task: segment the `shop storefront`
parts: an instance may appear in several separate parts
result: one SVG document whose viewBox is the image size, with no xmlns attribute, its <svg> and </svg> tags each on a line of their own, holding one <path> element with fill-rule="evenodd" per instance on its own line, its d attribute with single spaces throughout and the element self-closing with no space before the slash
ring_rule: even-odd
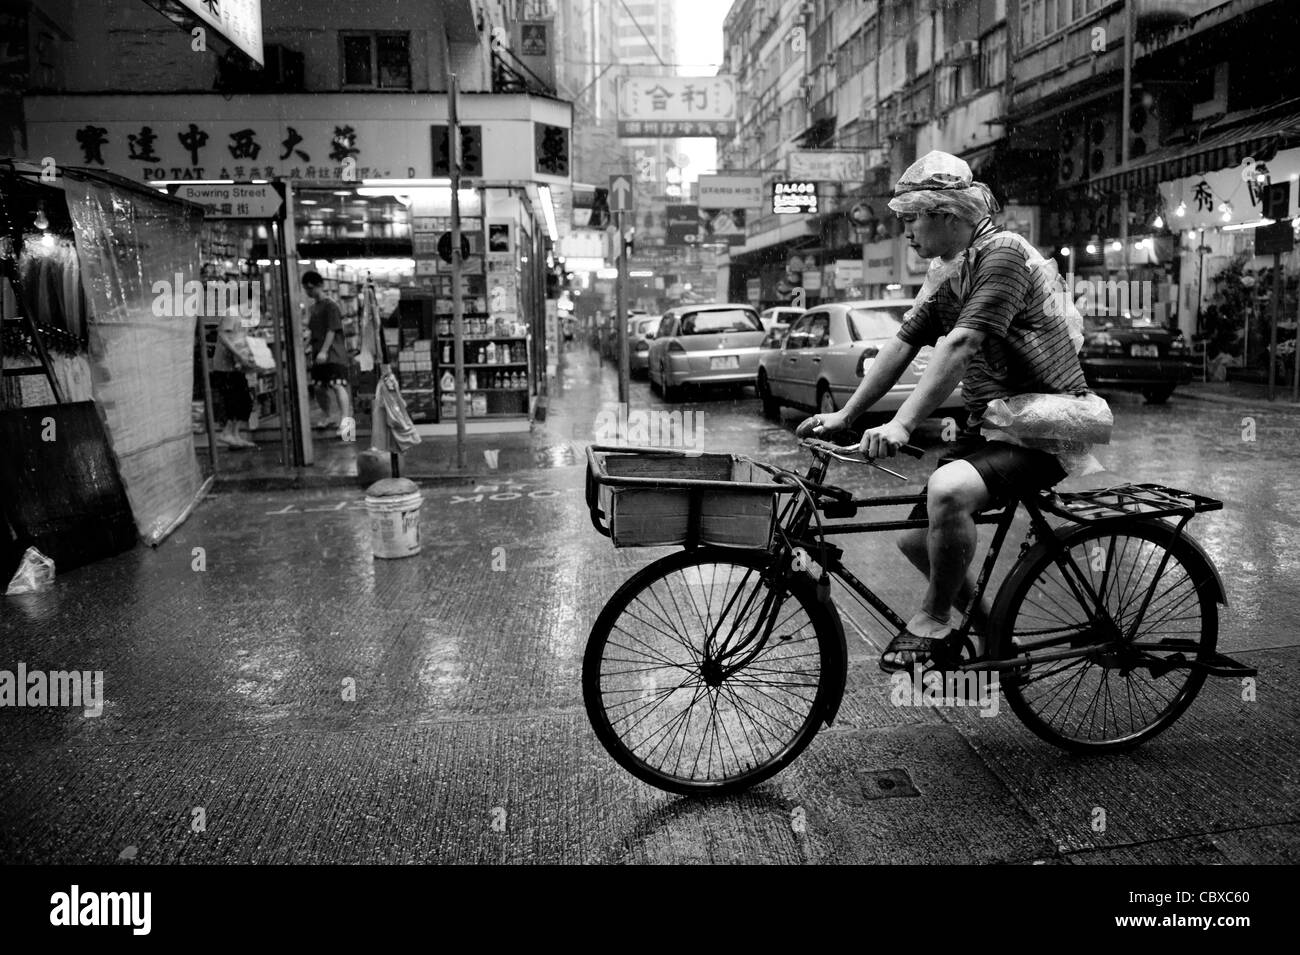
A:
<svg viewBox="0 0 1300 955">
<path fill-rule="evenodd" d="M 0 498 L 10 532 L 0 546 L 6 566 L 29 544 L 54 560 L 58 573 L 130 547 L 137 538 L 157 545 L 188 516 L 205 488 L 190 424 L 190 388 L 195 347 L 195 316 L 184 290 L 198 288 L 202 209 L 114 176 L 73 168 L 49 178 L 41 165 L 6 161 L 0 168 L 0 433 Z"/>
<path fill-rule="evenodd" d="M 1300 205 L 1300 149 L 1278 150 L 1268 161 L 1249 161 L 1232 167 L 1162 182 L 1160 189 L 1170 228 L 1176 230 L 1181 255 L 1185 263 L 1178 293 L 1196 319 L 1196 330 L 1206 342 L 1207 368 L 1212 377 L 1266 378 L 1271 347 L 1271 326 L 1274 316 L 1274 255 L 1260 238 L 1260 229 L 1273 223 L 1263 215 L 1264 190 L 1268 183 L 1289 183 L 1287 215 L 1295 224 Z M 1282 304 L 1278 329 L 1277 371 L 1279 380 L 1291 381 L 1295 369 L 1297 317 L 1300 312 L 1300 252 L 1293 250 L 1280 254 Z"/>
<path fill-rule="evenodd" d="M 162 189 L 195 183 L 269 183 L 284 187 L 285 207 L 279 220 L 240 218 L 239 200 L 203 226 L 205 279 L 248 281 L 262 291 L 259 308 L 244 317 L 245 333 L 270 351 L 268 366 L 250 374 L 258 442 L 292 442 L 299 463 L 311 463 L 311 430 L 338 412 L 309 385 L 311 356 L 305 342 L 308 305 L 298 281 L 307 270 L 319 272 L 344 317 L 354 415 L 364 435 L 377 360 L 388 356 L 397 371 L 413 418 L 425 435 L 454 431 L 454 378 L 449 379 L 452 297 L 459 294 L 464 310 L 467 431 L 526 430 L 546 386 L 545 271 L 548 253 L 557 238 L 554 191 L 569 188 L 571 109 L 568 103 L 527 94 L 461 96 L 463 273 L 459 290 L 451 288 L 448 144 L 446 95 L 335 95 L 261 96 L 34 96 L 27 99 L 29 155 L 101 167 Z M 362 334 L 372 314 L 382 321 L 387 356 Z M 217 316 L 206 316 L 213 350 Z M 279 341 L 302 343 L 298 348 L 279 349 Z"/>
</svg>

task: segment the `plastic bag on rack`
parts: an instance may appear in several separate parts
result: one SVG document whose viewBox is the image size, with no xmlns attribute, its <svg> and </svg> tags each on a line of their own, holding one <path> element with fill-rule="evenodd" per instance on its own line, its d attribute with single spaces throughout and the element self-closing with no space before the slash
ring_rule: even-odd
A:
<svg viewBox="0 0 1300 955">
<path fill-rule="evenodd" d="M 53 560 L 47 557 L 34 547 L 28 547 L 23 556 L 17 569 L 6 590 L 6 596 L 18 595 L 38 592 L 52 585 L 55 575 L 55 565 Z"/>
<path fill-rule="evenodd" d="M 1090 393 L 1080 396 L 1057 394 L 1028 394 L 990 401 L 984 413 L 981 434 L 987 438 L 1045 451 L 1054 455 L 1070 477 L 1085 476 L 1105 469 L 1091 452 L 1095 445 L 1109 443 L 1113 426 L 1113 415 L 1107 403 L 1098 395 Z"/>
</svg>

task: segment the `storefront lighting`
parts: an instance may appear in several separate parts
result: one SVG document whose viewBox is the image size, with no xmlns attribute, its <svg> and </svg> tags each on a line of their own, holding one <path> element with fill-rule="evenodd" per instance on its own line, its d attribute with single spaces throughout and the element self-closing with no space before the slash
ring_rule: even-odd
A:
<svg viewBox="0 0 1300 955">
<path fill-rule="evenodd" d="M 1175 216 L 1180 218 L 1186 216 L 1186 203 L 1181 200 L 1174 212 Z"/>
<path fill-rule="evenodd" d="M 633 270 L 629 272 L 629 277 L 634 278 L 650 278 L 654 276 L 654 272 L 650 270 Z"/>
<path fill-rule="evenodd" d="M 617 279 L 619 273 L 617 268 L 601 268 L 596 271 L 596 278 L 600 280 L 610 280 Z"/>
<path fill-rule="evenodd" d="M 886 290 L 891 291 L 898 291 L 902 288 L 901 284 L 893 283 L 885 285 Z"/>
<path fill-rule="evenodd" d="M 331 193 L 336 196 L 341 196 L 345 197 L 354 195 L 354 192 L 351 190 L 335 190 Z"/>
<path fill-rule="evenodd" d="M 1072 255 L 1072 249 L 1067 246 L 1060 249 L 1060 253 L 1063 257 L 1068 258 Z"/>
<path fill-rule="evenodd" d="M 312 199 L 303 198 L 298 201 L 300 205 L 315 205 L 319 204 L 318 200 Z"/>
<path fill-rule="evenodd" d="M 254 179 L 250 181 L 253 184 L 267 184 L 270 180 L 262 179 Z"/>
<path fill-rule="evenodd" d="M 1262 218 L 1257 220 L 1226 225 L 1222 227 L 1222 231 L 1232 231 L 1251 230 L 1258 227 L 1271 225 L 1275 224 L 1275 220 L 1267 218 Z"/>
<path fill-rule="evenodd" d="M 1116 252 L 1122 251 L 1121 243 L 1117 240 L 1113 240 L 1109 247 L 1109 251 Z"/>
<path fill-rule="evenodd" d="M 1164 221 L 1161 215 L 1157 212 L 1151 223 L 1152 227 L 1156 229 L 1160 229 L 1164 228 Z"/>
<path fill-rule="evenodd" d="M 405 179 L 363 179 L 361 183 L 362 187 L 382 187 L 389 190 L 403 188 L 440 188 L 449 189 L 451 185 L 451 178 L 407 178 Z"/>
<path fill-rule="evenodd" d="M 1097 255 L 1097 246 L 1093 243 L 1088 243 L 1085 248 L 1086 253 L 1089 255 Z"/>
<path fill-rule="evenodd" d="M 52 233 L 46 232 L 42 236 L 41 242 L 44 248 L 51 249 L 56 245 L 56 238 Z"/>
<path fill-rule="evenodd" d="M 44 231 L 49 229 L 49 222 L 44 209 L 44 203 L 40 202 L 33 221 L 34 226 L 39 230 Z"/>
<path fill-rule="evenodd" d="M 558 242 L 559 237 L 554 207 L 550 187 L 542 184 L 538 189 L 542 209 L 549 238 L 553 242 Z"/>
<path fill-rule="evenodd" d="M 235 180 L 231 179 L 209 179 L 197 180 L 192 179 L 188 180 L 150 180 L 149 185 L 157 187 L 165 187 L 169 185 L 176 184 L 213 185 L 231 185 L 235 184 Z"/>
</svg>

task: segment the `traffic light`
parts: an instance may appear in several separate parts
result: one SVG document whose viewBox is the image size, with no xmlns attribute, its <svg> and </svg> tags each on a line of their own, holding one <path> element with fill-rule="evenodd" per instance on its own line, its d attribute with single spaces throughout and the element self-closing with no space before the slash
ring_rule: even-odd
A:
<svg viewBox="0 0 1300 955">
<path fill-rule="evenodd" d="M 589 227 L 595 229 L 605 229 L 611 224 L 611 215 L 609 207 L 608 188 L 597 187 L 594 191 L 594 198 L 592 206 Z"/>
</svg>

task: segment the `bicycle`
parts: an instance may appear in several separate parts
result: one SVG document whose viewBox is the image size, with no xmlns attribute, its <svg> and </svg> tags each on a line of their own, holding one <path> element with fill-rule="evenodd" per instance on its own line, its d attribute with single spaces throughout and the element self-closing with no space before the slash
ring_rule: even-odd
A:
<svg viewBox="0 0 1300 955">
<path fill-rule="evenodd" d="M 857 496 L 824 482 L 832 459 L 887 468 L 821 440 L 803 439 L 814 460 L 806 475 L 737 455 L 596 445 L 588 449 L 586 497 L 593 526 L 617 546 L 682 545 L 684 549 L 650 563 L 619 587 L 594 622 L 582 661 L 583 702 L 597 737 L 617 763 L 646 783 L 677 794 L 737 792 L 781 772 L 807 747 L 822 725 L 833 725 L 847 684 L 848 653 L 844 627 L 830 589 L 834 578 L 892 633 L 906 621 L 841 562 L 843 551 L 827 537 L 927 527 L 925 518 L 843 523 L 864 510 L 921 503 L 923 495 Z M 969 606 L 978 607 L 1019 508 L 1029 515 L 1029 532 L 993 600 L 984 653 L 975 655 L 969 609 L 927 665 L 950 675 L 997 671 L 1002 692 L 1019 719 L 1041 739 L 1073 752 L 1111 752 L 1136 746 L 1168 728 L 1188 708 L 1208 676 L 1253 677 L 1257 670 L 1217 652 L 1218 604 L 1227 604 L 1222 579 L 1204 549 L 1184 529 L 1194 514 L 1221 509 L 1221 501 L 1157 484 L 1127 484 L 1080 493 L 1039 492 L 977 514 L 976 523 L 995 525 Z M 1047 515 L 1066 520 L 1054 527 Z"/>
</svg>

